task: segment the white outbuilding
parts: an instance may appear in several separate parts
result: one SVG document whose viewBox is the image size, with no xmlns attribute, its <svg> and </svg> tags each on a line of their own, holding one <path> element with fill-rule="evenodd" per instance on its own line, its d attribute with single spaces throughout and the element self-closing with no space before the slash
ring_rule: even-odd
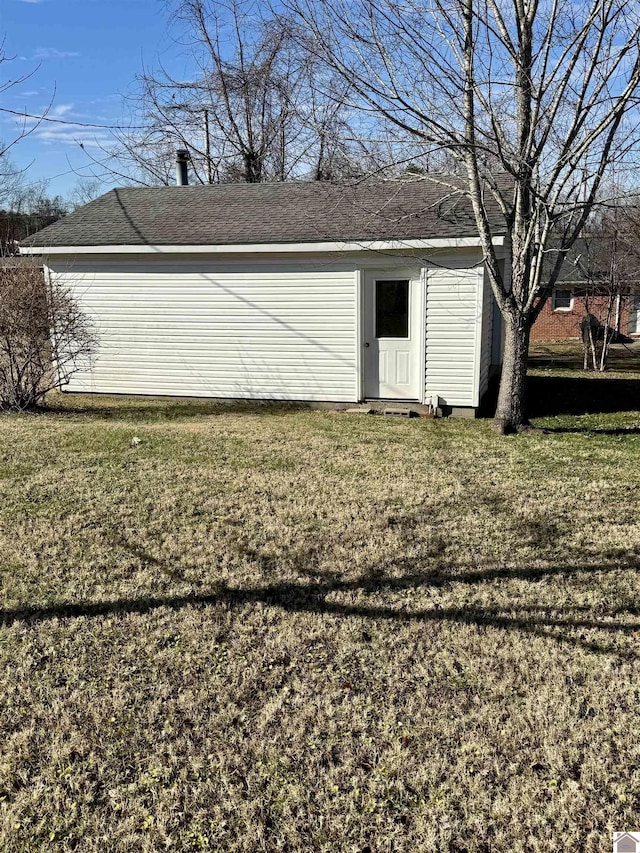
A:
<svg viewBox="0 0 640 853">
<path fill-rule="evenodd" d="M 471 204 L 453 179 L 423 179 L 342 185 L 319 183 L 244 184 L 115 189 L 36 234 L 21 251 L 42 256 L 45 271 L 70 287 L 95 324 L 100 346 L 92 364 L 71 378 L 67 389 L 74 392 L 353 403 L 370 400 L 439 405 L 446 412 L 474 414 L 500 361 L 500 319 L 486 273 Z M 487 213 L 497 227 L 501 215 L 487 192 Z M 498 253 L 503 239 L 495 238 Z"/>
</svg>

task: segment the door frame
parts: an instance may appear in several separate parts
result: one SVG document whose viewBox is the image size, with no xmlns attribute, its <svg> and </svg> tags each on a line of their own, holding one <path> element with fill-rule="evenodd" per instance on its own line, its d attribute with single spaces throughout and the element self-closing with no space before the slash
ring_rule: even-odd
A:
<svg viewBox="0 0 640 853">
<path fill-rule="evenodd" d="M 356 300 L 357 305 L 356 316 L 356 382 L 357 398 L 359 402 L 365 401 L 365 380 L 366 360 L 364 356 L 364 350 L 366 331 L 366 279 L 369 275 L 374 281 L 378 277 L 382 279 L 409 279 L 411 283 L 419 288 L 419 297 L 415 301 L 419 314 L 419 320 L 416 326 L 419 336 L 419 346 L 417 356 L 417 368 L 422 379 L 419 385 L 419 392 L 416 397 L 406 399 L 423 404 L 425 399 L 426 341 L 427 272 L 426 267 L 417 265 L 413 266 L 406 265 L 401 267 L 360 267 L 355 270 Z"/>
</svg>

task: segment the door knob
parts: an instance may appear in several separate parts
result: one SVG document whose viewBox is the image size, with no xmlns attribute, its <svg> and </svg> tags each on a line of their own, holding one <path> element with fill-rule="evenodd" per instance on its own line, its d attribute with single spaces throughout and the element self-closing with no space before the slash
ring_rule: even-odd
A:
<svg viewBox="0 0 640 853">
<path fill-rule="evenodd" d="M 369 346 L 370 348 L 370 343 L 365 341 L 364 346 L 368 348 Z"/>
</svg>

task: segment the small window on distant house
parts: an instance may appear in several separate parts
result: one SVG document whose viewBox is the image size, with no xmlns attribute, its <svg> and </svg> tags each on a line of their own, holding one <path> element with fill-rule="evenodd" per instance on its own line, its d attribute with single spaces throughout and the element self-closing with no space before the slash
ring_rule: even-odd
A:
<svg viewBox="0 0 640 853">
<path fill-rule="evenodd" d="M 571 311 L 573 307 L 573 292 L 569 289 L 556 289 L 553 293 L 552 306 L 554 311 Z"/>
</svg>

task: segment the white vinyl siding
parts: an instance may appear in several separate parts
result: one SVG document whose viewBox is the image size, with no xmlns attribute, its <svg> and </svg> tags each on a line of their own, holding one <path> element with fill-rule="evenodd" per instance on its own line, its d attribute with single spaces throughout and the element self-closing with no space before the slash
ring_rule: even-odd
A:
<svg viewBox="0 0 640 853">
<path fill-rule="evenodd" d="M 461 407 L 477 407 L 479 402 L 479 378 L 480 338 L 482 321 L 483 267 L 474 266 L 466 268 L 427 268 L 426 275 L 427 288 L 426 303 L 426 371 L 425 398 L 438 395 L 443 405 Z"/>
<path fill-rule="evenodd" d="M 358 395 L 357 340 L 357 290 L 354 264 L 323 259 L 248 260 L 237 258 L 229 260 L 164 259 L 102 259 L 49 260 L 54 275 L 62 274 L 96 324 L 101 344 L 92 369 L 76 375 L 68 387 L 71 391 L 296 400 L 356 401 Z"/>
</svg>

